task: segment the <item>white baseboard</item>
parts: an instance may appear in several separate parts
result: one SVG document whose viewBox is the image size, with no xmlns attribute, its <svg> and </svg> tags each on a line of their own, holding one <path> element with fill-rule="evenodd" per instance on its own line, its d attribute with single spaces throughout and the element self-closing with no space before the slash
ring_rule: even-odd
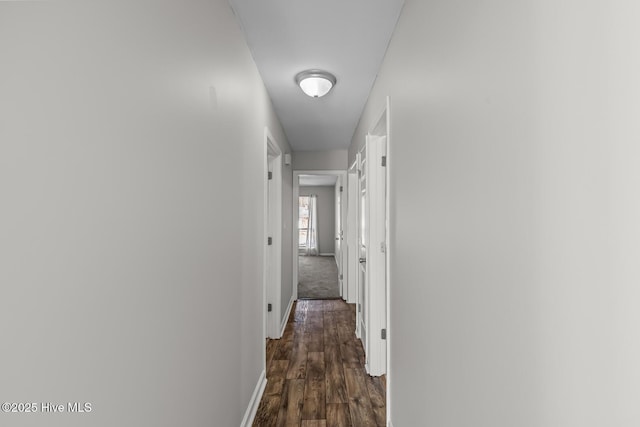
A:
<svg viewBox="0 0 640 427">
<path fill-rule="evenodd" d="M 335 257 L 335 254 L 333 253 L 320 253 L 319 256 L 330 256 Z"/>
<path fill-rule="evenodd" d="M 248 406 L 241 423 L 241 427 L 250 427 L 253 422 L 262 397 L 264 391 L 267 383 L 265 370 L 262 370 L 261 374 Z"/>
<path fill-rule="evenodd" d="M 288 321 L 293 304 L 295 300 L 293 294 L 291 298 L 285 313 L 285 315 L 281 322 L 280 337 L 282 337 Z"/>
</svg>

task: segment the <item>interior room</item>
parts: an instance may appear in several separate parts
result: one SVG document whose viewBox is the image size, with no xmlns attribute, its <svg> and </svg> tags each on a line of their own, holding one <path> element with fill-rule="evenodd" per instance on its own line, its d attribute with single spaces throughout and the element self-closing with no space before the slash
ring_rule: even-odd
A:
<svg viewBox="0 0 640 427">
<path fill-rule="evenodd" d="M 336 228 L 336 183 L 339 177 L 335 175 L 300 175 L 299 180 L 299 189 L 298 204 L 299 208 L 298 223 L 298 299 L 304 298 L 313 299 L 327 299 L 340 298 L 339 280 L 337 264 L 335 239 L 339 237 L 339 232 Z"/>
</svg>

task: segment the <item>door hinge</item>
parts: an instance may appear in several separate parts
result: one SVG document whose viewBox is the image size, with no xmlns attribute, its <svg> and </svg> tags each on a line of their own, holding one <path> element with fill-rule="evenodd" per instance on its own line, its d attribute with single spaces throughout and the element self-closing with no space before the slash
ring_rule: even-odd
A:
<svg viewBox="0 0 640 427">
<path fill-rule="evenodd" d="M 343 274 L 340 274 L 339 278 L 341 279 L 339 280 L 343 280 Z"/>
<path fill-rule="evenodd" d="M 273 241 L 272 243 L 272 237 L 268 237 L 267 242 L 268 245 L 272 245 Z"/>
<path fill-rule="evenodd" d="M 270 303 L 268 303 L 267 310 L 268 312 L 272 312 L 272 304 Z"/>
<path fill-rule="evenodd" d="M 386 167 L 386 164 L 387 160 L 386 156 L 382 156 L 381 162 L 381 166 Z"/>
<path fill-rule="evenodd" d="M 342 192 L 343 192 L 343 186 L 340 186 L 339 191 Z"/>
<path fill-rule="evenodd" d="M 385 253 L 386 249 L 386 245 L 385 242 L 381 242 L 380 247 L 381 252 L 384 253 Z"/>
<path fill-rule="evenodd" d="M 382 329 L 381 332 L 381 339 L 385 339 L 385 341 L 387 337 L 387 333 L 386 329 Z"/>
<path fill-rule="evenodd" d="M 361 312 L 361 304 L 358 304 L 358 312 Z"/>
<path fill-rule="evenodd" d="M 273 174 L 270 170 L 268 173 L 268 180 L 272 180 L 273 176 Z"/>
</svg>

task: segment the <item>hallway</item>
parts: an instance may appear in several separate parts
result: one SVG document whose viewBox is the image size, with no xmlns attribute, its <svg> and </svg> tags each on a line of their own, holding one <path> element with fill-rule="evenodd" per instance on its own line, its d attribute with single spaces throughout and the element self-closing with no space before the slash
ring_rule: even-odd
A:
<svg viewBox="0 0 640 427">
<path fill-rule="evenodd" d="M 267 341 L 267 384 L 254 421 L 253 426 L 384 426 L 386 417 L 385 409 L 385 377 L 371 377 L 366 374 L 364 366 L 364 354 L 360 341 L 355 336 L 355 307 L 340 300 L 305 300 L 295 302 L 282 339 Z"/>
<path fill-rule="evenodd" d="M 189 2 L 0 2 L 0 291 L 0 324 L 4 325 L 0 395 L 11 409 L 37 402 L 64 406 L 64 413 L 1 413 L 1 427 L 146 426 L 217 426 L 221 427 L 343 425 L 518 427 L 640 427 L 640 124 L 640 0 L 458 2 L 446 0 L 322 1 L 205 0 Z M 340 300 L 300 300 L 296 262 L 301 244 L 299 200 L 320 195 L 318 234 L 312 253 L 336 256 L 340 295 L 357 309 Z M 363 349 L 354 337 L 354 311 L 366 353 L 366 372 L 387 377 L 370 378 L 363 368 Z M 68 400 L 92 404 L 91 413 L 71 413 Z M 303 182 L 310 176 L 335 177 L 331 182 Z"/>
</svg>

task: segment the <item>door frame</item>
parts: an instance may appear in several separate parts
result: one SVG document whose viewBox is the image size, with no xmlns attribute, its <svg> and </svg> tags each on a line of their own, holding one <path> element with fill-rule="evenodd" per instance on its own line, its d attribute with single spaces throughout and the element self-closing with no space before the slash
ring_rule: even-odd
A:
<svg viewBox="0 0 640 427">
<path fill-rule="evenodd" d="M 338 267 L 340 295 L 345 301 L 347 294 L 345 286 L 346 280 L 345 274 L 346 266 L 344 261 L 345 257 L 344 235 L 346 215 L 346 207 L 342 205 L 346 202 L 345 182 L 343 184 L 343 176 L 338 176 L 334 188 L 334 207 L 335 226 L 334 233 L 335 234 L 334 257 Z"/>
<path fill-rule="evenodd" d="M 366 368 L 368 373 L 373 376 L 379 376 L 386 373 L 386 357 L 387 309 L 386 299 L 387 281 L 386 273 L 387 259 L 386 192 L 386 166 L 382 165 L 382 160 L 386 155 L 386 136 L 367 134 L 366 139 L 366 163 L 365 167 L 366 187 L 366 240 L 367 244 L 366 253 L 366 288 L 364 305 L 366 332 Z"/>
<path fill-rule="evenodd" d="M 388 95 L 385 100 L 385 105 L 374 131 L 386 132 L 386 204 L 385 208 L 386 222 L 386 232 L 385 241 L 387 242 L 386 251 L 386 288 L 385 292 L 387 337 L 386 348 L 386 380 L 387 390 L 390 390 L 393 380 L 391 370 L 391 349 L 393 337 L 393 332 L 391 318 L 391 260 L 393 253 L 393 240 L 394 234 L 391 226 L 395 223 L 395 217 L 394 212 L 391 208 L 394 199 L 394 195 L 391 189 L 392 179 L 391 171 L 393 170 L 392 135 L 392 126 L 391 103 L 390 98 Z M 386 392 L 386 408 L 387 424 L 391 425 L 392 404 L 391 397 L 391 393 Z M 377 126 L 384 127 L 383 129 L 378 129 Z"/>
<path fill-rule="evenodd" d="M 366 151 L 366 165 L 363 172 L 367 181 L 367 191 L 366 208 L 368 216 L 367 221 L 367 259 L 365 304 L 366 348 L 366 371 L 373 376 L 386 375 L 389 364 L 390 337 L 391 331 L 389 322 L 390 260 L 391 254 L 389 250 L 390 232 L 389 228 L 390 220 L 389 174 L 390 166 L 390 100 L 388 96 L 383 108 L 367 134 L 365 144 L 362 151 Z M 360 169 L 362 169 L 362 160 L 359 155 L 358 160 Z M 386 332 L 383 339 L 382 331 Z"/>
<path fill-rule="evenodd" d="M 264 232 L 262 238 L 263 256 L 263 337 L 268 338 L 280 338 L 281 284 L 282 248 L 282 152 L 277 142 L 267 127 L 265 127 L 264 136 L 264 157 L 263 188 L 264 200 L 263 204 Z M 272 244 L 268 245 L 268 237 L 272 237 Z M 272 180 L 267 179 L 271 168 Z M 271 311 L 268 310 L 268 304 L 271 304 Z"/>
<path fill-rule="evenodd" d="M 362 316 L 368 312 L 364 307 L 367 302 L 361 294 L 361 289 L 364 285 L 361 284 L 362 275 L 361 270 L 362 242 L 363 236 L 361 219 L 363 214 L 361 197 L 363 188 L 362 181 L 365 172 L 363 163 L 366 164 L 366 141 L 365 144 L 356 154 L 356 168 L 358 172 L 356 179 L 356 186 L 357 195 L 356 202 L 357 206 L 356 221 L 356 256 L 357 260 L 356 273 L 356 327 L 355 334 L 357 338 L 361 340 L 365 353 L 365 358 L 368 351 L 366 346 L 368 337 L 365 332 L 369 324 L 365 322 L 365 329 L 364 342 L 363 337 L 362 325 L 363 321 Z M 365 273 L 365 283 L 367 278 Z"/>
<path fill-rule="evenodd" d="M 347 303 L 357 304 L 357 285 L 359 269 L 358 242 L 358 196 L 358 159 L 356 159 L 347 171 L 347 183 L 346 187 L 348 196 L 347 201 L 346 242 L 347 252 L 346 256 L 347 274 L 346 278 L 347 284 Z"/>
<path fill-rule="evenodd" d="M 298 229 L 299 215 L 298 209 L 299 187 L 299 179 L 300 175 L 327 175 L 336 176 L 344 183 L 346 175 L 346 170 L 293 170 L 293 208 L 292 227 L 293 237 L 292 242 L 293 264 L 292 284 L 293 288 L 293 299 L 298 300 L 298 244 L 298 239 L 299 233 Z M 349 196 L 343 187 L 343 200 L 341 204 L 341 212 L 342 224 L 345 224 L 346 216 L 346 212 L 344 198 Z M 340 287 L 341 298 L 342 296 L 342 287 Z M 338 271 L 338 275 L 343 272 Z"/>
</svg>

